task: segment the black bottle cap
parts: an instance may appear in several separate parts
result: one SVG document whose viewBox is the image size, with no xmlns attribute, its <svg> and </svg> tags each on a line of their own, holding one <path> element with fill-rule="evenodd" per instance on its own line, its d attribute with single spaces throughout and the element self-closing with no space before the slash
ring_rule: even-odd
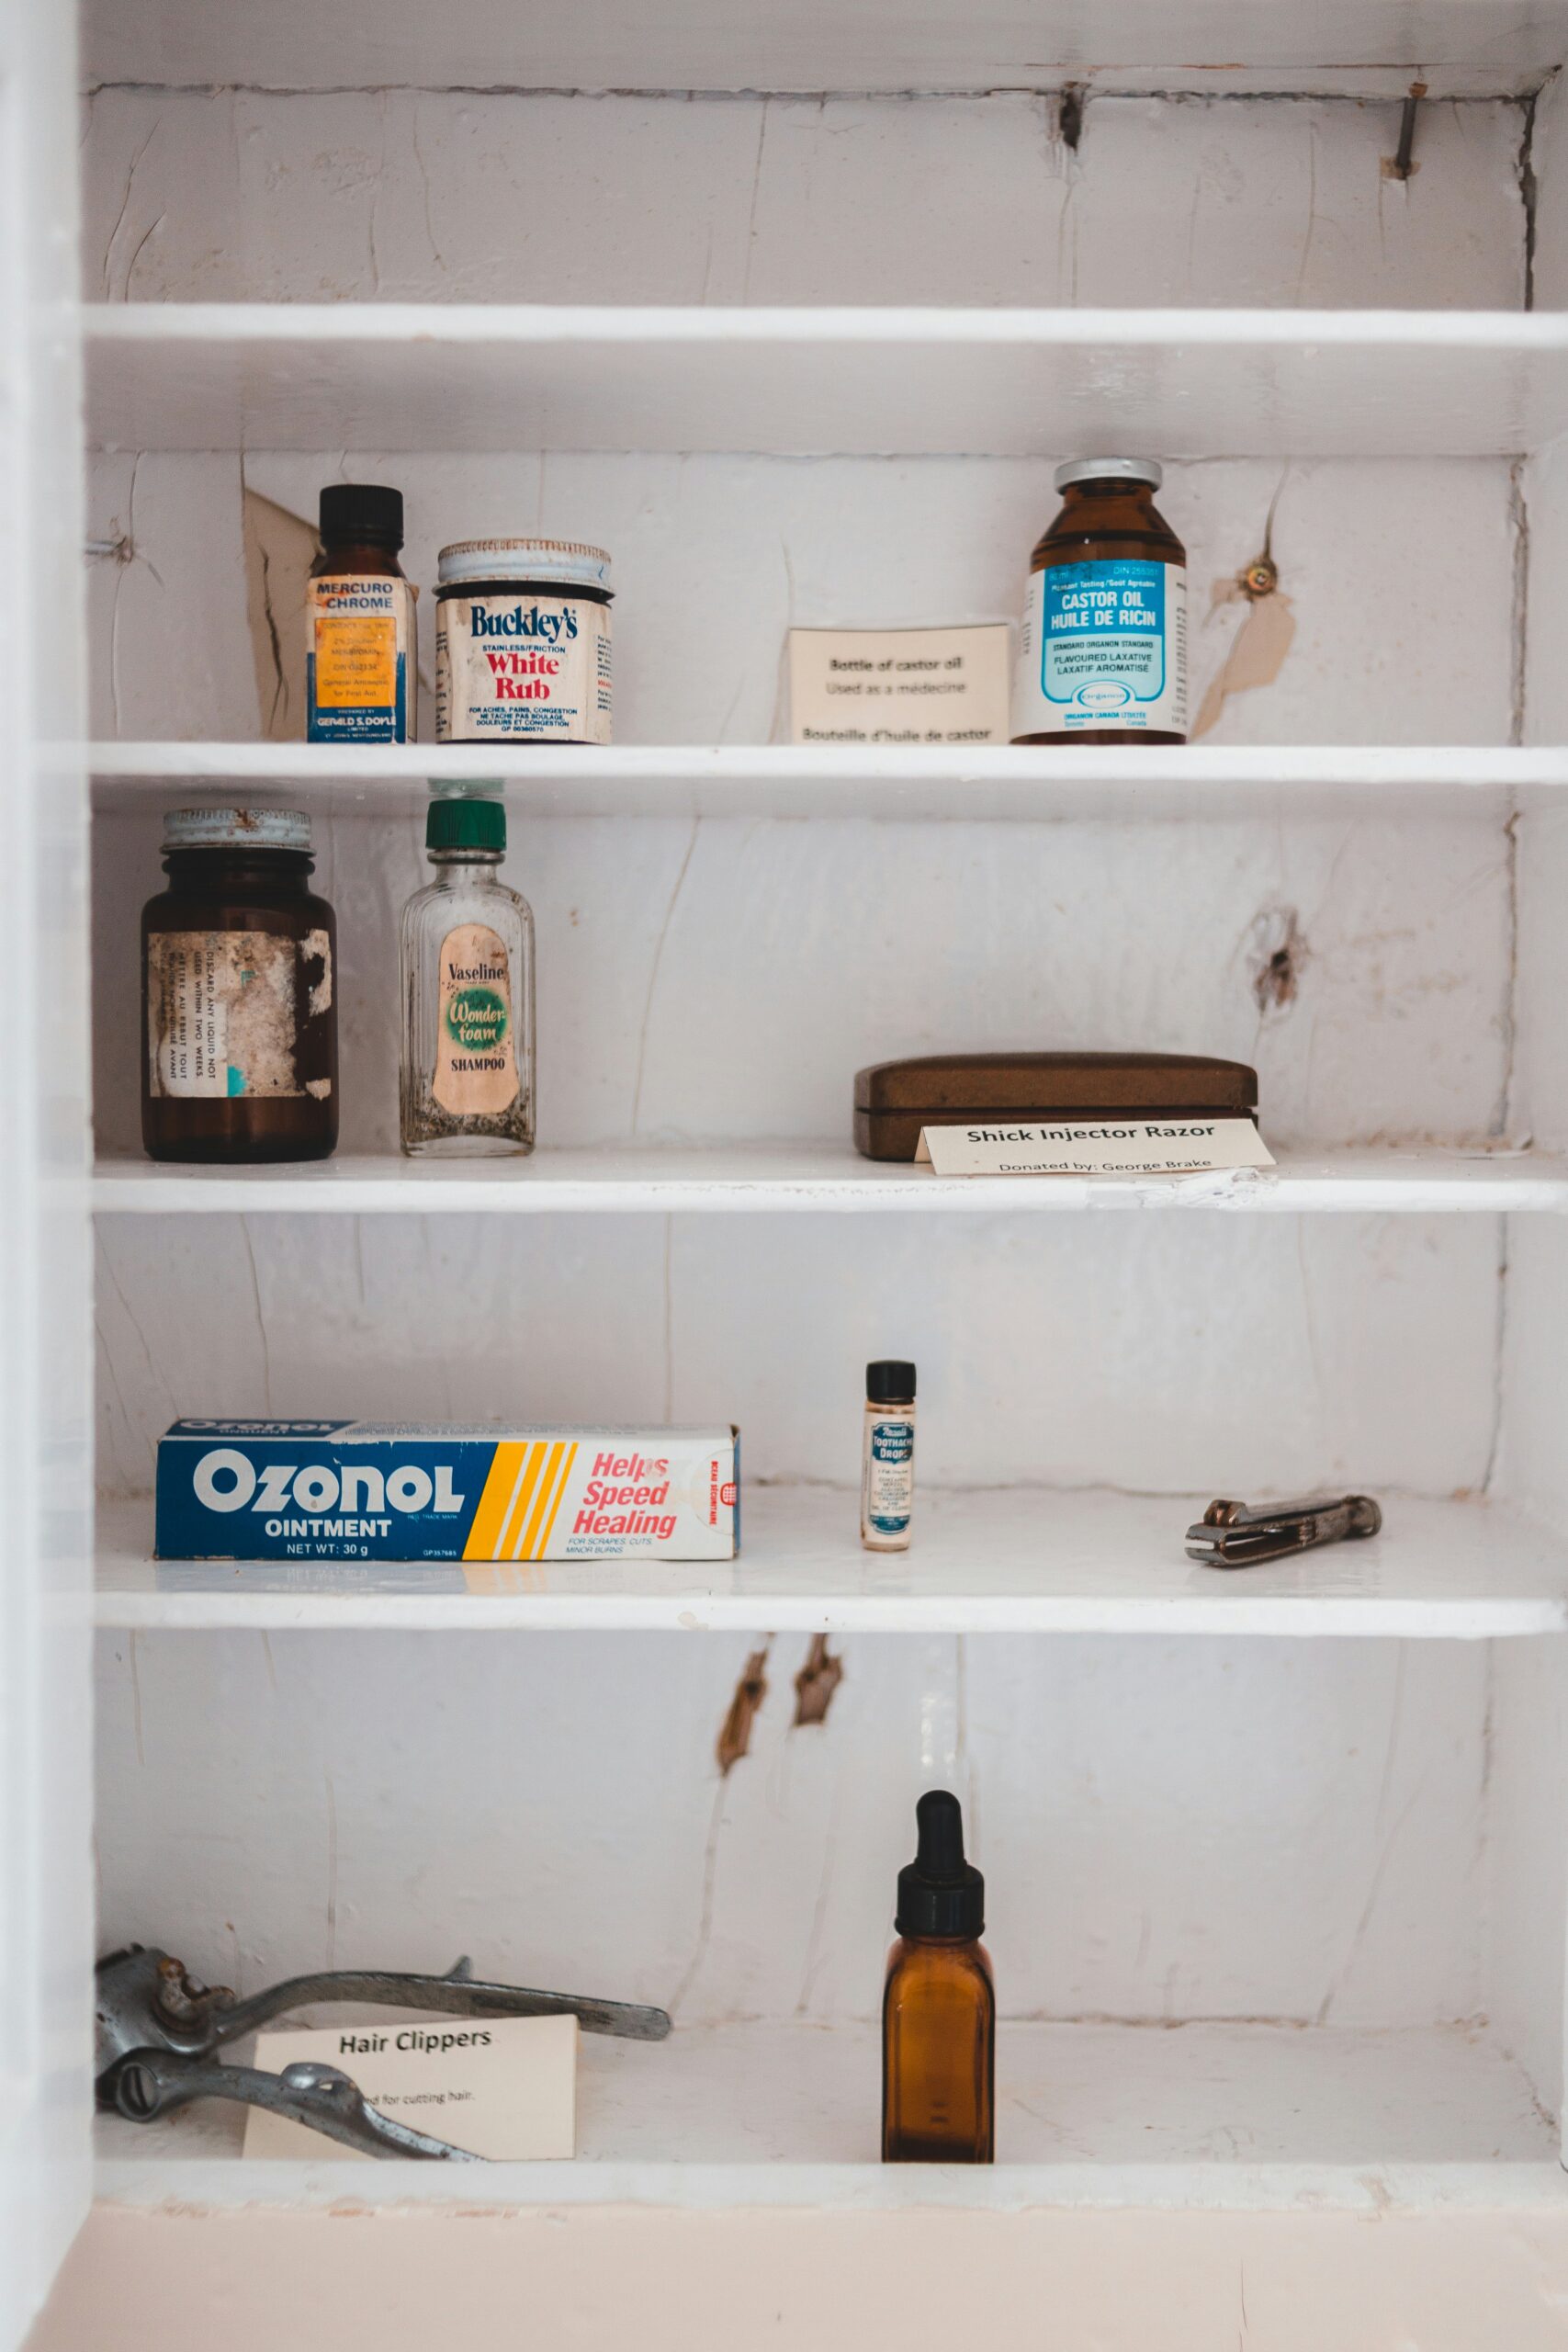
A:
<svg viewBox="0 0 1568 2352">
<path fill-rule="evenodd" d="M 321 488 L 319 503 L 319 533 L 325 543 L 375 544 L 395 551 L 401 548 L 404 539 L 403 497 L 398 489 L 378 485 L 335 483 Z"/>
<path fill-rule="evenodd" d="M 881 1360 L 866 1364 L 866 1396 L 868 1401 L 879 1404 L 912 1403 L 916 1396 L 916 1366 L 911 1363 L 896 1360 Z"/>
<path fill-rule="evenodd" d="M 918 1849 L 916 1860 L 898 1872 L 896 1930 L 900 1936 L 976 1938 L 984 1932 L 984 1881 L 982 1873 L 964 1860 L 961 1805 L 955 1796 L 943 1789 L 925 1792 L 917 1803 Z"/>
</svg>

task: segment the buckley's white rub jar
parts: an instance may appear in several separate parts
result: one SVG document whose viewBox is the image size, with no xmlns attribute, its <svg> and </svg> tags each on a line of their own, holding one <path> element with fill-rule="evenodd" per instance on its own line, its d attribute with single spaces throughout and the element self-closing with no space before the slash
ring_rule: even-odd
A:
<svg viewBox="0 0 1568 2352">
<path fill-rule="evenodd" d="M 460 542 L 440 550 L 436 598 L 436 732 L 438 741 L 464 742 L 520 740 L 608 745 L 612 739 L 610 560 L 602 548 L 537 537 Z"/>
</svg>

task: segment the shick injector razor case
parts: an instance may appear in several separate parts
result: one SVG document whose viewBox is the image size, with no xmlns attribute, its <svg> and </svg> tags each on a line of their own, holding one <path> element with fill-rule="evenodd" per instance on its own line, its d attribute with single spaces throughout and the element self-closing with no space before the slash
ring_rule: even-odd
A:
<svg viewBox="0 0 1568 2352">
<path fill-rule="evenodd" d="M 739 1432 L 734 1429 L 468 1429 L 415 1422 L 193 1419 L 177 1420 L 158 1443 L 155 1549 L 159 1559 L 236 1560 L 496 1561 L 643 1558 L 682 1562 L 732 1558 L 739 1541 Z"/>
</svg>

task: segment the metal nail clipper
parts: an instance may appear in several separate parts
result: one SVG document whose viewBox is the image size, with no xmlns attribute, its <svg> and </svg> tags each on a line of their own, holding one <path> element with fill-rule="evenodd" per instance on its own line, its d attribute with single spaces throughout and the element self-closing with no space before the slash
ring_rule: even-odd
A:
<svg viewBox="0 0 1568 2352">
<path fill-rule="evenodd" d="M 1256 1508 L 1234 1500 L 1217 1499 L 1209 1504 L 1202 1520 L 1187 1530 L 1186 1547 L 1189 1557 L 1217 1568 L 1240 1568 L 1283 1557 L 1297 1552 L 1337 1542 L 1376 1535 L 1382 1523 L 1378 1502 L 1366 1496 L 1352 1495 L 1337 1498 L 1322 1498 Z"/>
<path fill-rule="evenodd" d="M 145 2123 L 197 2098 L 218 2098 L 265 2108 L 369 2155 L 482 2162 L 468 2153 L 399 2123 L 373 2108 L 342 2069 L 319 2064 L 294 2064 L 278 2075 L 221 2063 L 213 2053 L 286 2011 L 319 2002 L 367 2003 L 467 2017 L 575 2015 L 585 2030 L 646 2041 L 662 2041 L 671 2029 L 663 2009 L 477 1981 L 465 1957 L 442 1977 L 387 1972 L 331 1971 L 291 1978 L 243 2000 L 226 1988 L 208 1988 L 189 1974 L 182 1962 L 155 1949 L 132 1946 L 106 1957 L 96 1969 L 96 2094 L 98 2106 Z"/>
</svg>

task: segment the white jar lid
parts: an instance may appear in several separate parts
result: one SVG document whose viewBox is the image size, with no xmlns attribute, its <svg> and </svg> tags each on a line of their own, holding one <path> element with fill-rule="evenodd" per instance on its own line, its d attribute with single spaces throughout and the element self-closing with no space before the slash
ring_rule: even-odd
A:
<svg viewBox="0 0 1568 2352">
<path fill-rule="evenodd" d="M 1113 479 L 1146 482 L 1158 489 L 1163 480 L 1163 468 L 1159 462 L 1149 458 L 1121 457 L 1096 457 L 1072 459 L 1058 465 L 1054 473 L 1054 486 L 1059 491 L 1075 482 L 1094 479 Z"/>
<path fill-rule="evenodd" d="M 438 559 L 438 581 L 443 585 L 486 579 L 536 581 L 611 591 L 611 559 L 604 550 L 588 544 L 541 537 L 474 539 L 441 548 Z"/>
<path fill-rule="evenodd" d="M 309 853 L 311 847 L 311 823 L 308 814 L 296 810 L 226 807 L 180 808 L 164 813 L 164 850 L 243 848 L 283 850 Z"/>
</svg>

